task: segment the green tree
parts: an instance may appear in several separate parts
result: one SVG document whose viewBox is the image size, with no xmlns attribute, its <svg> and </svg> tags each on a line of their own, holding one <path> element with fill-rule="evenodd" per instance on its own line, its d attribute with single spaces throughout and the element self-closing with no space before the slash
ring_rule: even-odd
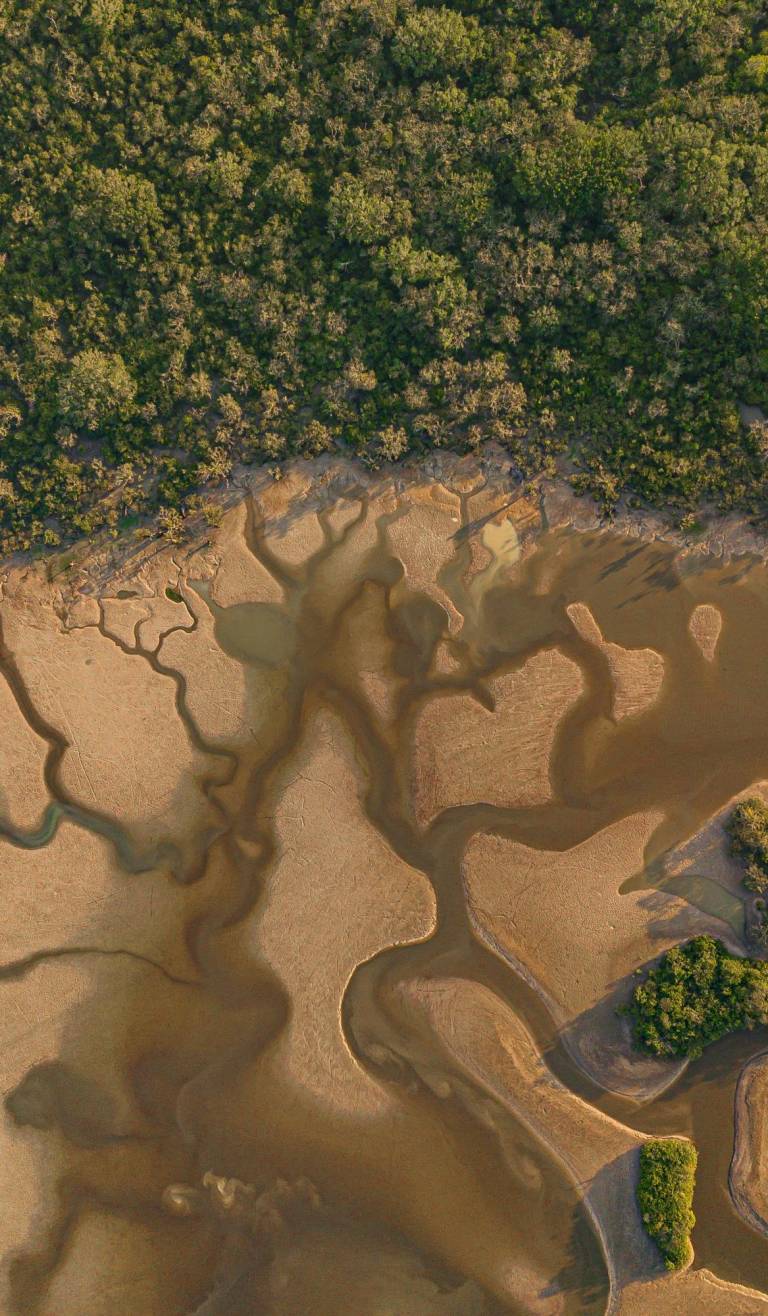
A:
<svg viewBox="0 0 768 1316">
<path fill-rule="evenodd" d="M 685 1266 L 691 1258 L 690 1234 L 695 1224 L 695 1217 L 692 1209 L 697 1161 L 697 1151 L 692 1143 L 681 1138 L 650 1139 L 641 1147 L 637 1201 L 645 1229 L 658 1245 L 667 1269 L 672 1270 Z"/>
<path fill-rule="evenodd" d="M 733 1031 L 753 1028 L 768 1022 L 768 963 L 732 956 L 719 940 L 704 934 L 669 950 L 634 990 L 625 1012 L 632 1019 L 636 1044 L 640 1049 L 662 1056 L 698 1057 L 705 1047 Z"/>
<path fill-rule="evenodd" d="M 94 432 L 129 416 L 133 411 L 136 395 L 136 384 L 119 354 L 107 354 L 96 349 L 86 349 L 76 354 L 70 363 L 68 371 L 61 380 L 58 393 L 58 406 L 62 418 L 73 426 Z"/>
<path fill-rule="evenodd" d="M 482 30 L 477 20 L 445 6 L 432 8 L 426 7 L 407 12 L 395 35 L 392 48 L 393 58 L 400 67 L 417 76 L 439 73 L 454 73 L 467 70 L 481 56 L 483 49 Z"/>
<path fill-rule="evenodd" d="M 760 798 L 753 797 L 742 801 L 735 807 L 726 824 L 726 830 L 730 840 L 731 853 L 746 860 L 744 883 L 749 890 L 762 893 L 768 889 L 768 808 Z"/>
<path fill-rule="evenodd" d="M 113 168 L 99 169 L 89 166 L 83 170 L 78 187 L 81 199 L 73 209 L 79 232 L 83 228 L 93 241 L 116 239 L 128 244 L 146 241 L 161 227 L 162 217 L 155 188 L 151 180 L 140 175 Z"/>
</svg>

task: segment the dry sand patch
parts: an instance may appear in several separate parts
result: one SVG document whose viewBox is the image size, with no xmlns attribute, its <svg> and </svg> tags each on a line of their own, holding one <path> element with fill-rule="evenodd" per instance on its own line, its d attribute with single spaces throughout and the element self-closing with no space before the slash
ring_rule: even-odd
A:
<svg viewBox="0 0 768 1316">
<path fill-rule="evenodd" d="M 415 816 L 422 826 L 444 809 L 483 802 L 503 808 L 535 806 L 551 799 L 550 760 L 559 722 L 583 691 L 583 678 L 578 665 L 553 648 L 529 658 L 520 669 L 492 678 L 487 684 L 495 706 L 493 713 L 471 694 L 453 693 L 428 700 L 419 712 L 414 731 L 411 786 Z"/>
<path fill-rule="evenodd" d="M 628 649 L 614 643 L 605 641 L 598 625 L 586 604 L 577 603 L 568 605 L 566 611 L 581 637 L 604 653 L 609 666 L 614 688 L 612 715 L 618 720 L 643 713 L 656 702 L 660 694 L 664 675 L 664 660 L 657 652 L 650 648 Z"/>
<path fill-rule="evenodd" d="M 319 710 L 312 722 L 303 747 L 287 768 L 274 815 L 277 856 L 266 879 L 265 898 L 250 928 L 255 953 L 264 957 L 285 988 L 292 1003 L 291 1021 L 270 1060 L 287 1084 L 312 1093 L 333 1107 L 361 1114 L 373 1089 L 347 1044 L 341 1021 L 341 1004 L 349 978 L 358 965 L 384 947 L 427 937 L 434 927 L 434 894 L 425 876 L 399 859 L 364 816 L 366 774 L 351 736 L 339 719 L 328 710 Z M 381 1105 L 381 1097 L 374 1097 L 374 1110 Z"/>
<path fill-rule="evenodd" d="M 212 583 L 212 598 L 218 606 L 227 607 L 246 602 L 282 602 L 285 590 L 251 550 L 247 541 L 247 525 L 250 505 L 245 499 L 233 507 L 223 519 L 215 538 L 215 549 L 217 564 Z"/>
<path fill-rule="evenodd" d="M 722 614 L 718 608 L 710 604 L 700 604 L 693 609 L 689 623 L 689 629 L 692 636 L 705 658 L 710 662 L 714 661 L 722 626 Z"/>
<path fill-rule="evenodd" d="M 176 711 L 176 688 L 173 679 L 153 672 L 144 656 L 127 654 L 114 642 L 93 627 L 64 631 L 50 604 L 6 594 L 1 611 L 4 635 L 32 703 L 66 745 L 60 768 L 61 785 L 75 803 L 119 818 L 145 851 L 170 842 L 185 856 L 190 856 L 201 833 L 211 828 L 215 821 L 200 783 L 216 764 L 195 748 Z"/>
<path fill-rule="evenodd" d="M 24 960 L 41 952 L 81 946 L 128 951 L 161 961 L 169 971 L 185 977 L 194 972 L 183 938 L 180 916 L 188 910 L 189 901 L 163 868 L 129 875 L 119 866 L 111 841 L 63 820 L 51 841 L 35 850 L 6 845 L 2 849 L 3 894 L 5 913 L 2 932 L 2 960 L 5 965 Z M 169 946 L 168 929 L 178 923 L 178 933 Z"/>
<path fill-rule="evenodd" d="M 0 678 L 0 805 L 0 818 L 14 830 L 27 830 L 39 824 L 42 814 L 50 799 L 44 778 L 44 771 L 48 748 L 46 741 L 34 731 L 20 709 L 6 680 Z"/>
<path fill-rule="evenodd" d="M 751 1060 L 743 1069 L 736 1089 L 734 1120 L 734 1148 L 729 1177 L 731 1195 L 737 1209 L 749 1225 L 768 1236 L 768 1056 L 762 1055 Z"/>
</svg>

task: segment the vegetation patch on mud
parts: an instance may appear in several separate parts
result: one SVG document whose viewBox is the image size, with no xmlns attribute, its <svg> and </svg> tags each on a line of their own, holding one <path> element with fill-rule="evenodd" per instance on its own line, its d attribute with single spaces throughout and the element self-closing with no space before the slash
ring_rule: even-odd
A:
<svg viewBox="0 0 768 1316">
<path fill-rule="evenodd" d="M 637 1191 L 637 1198 L 645 1229 L 657 1244 L 662 1254 L 666 1268 L 670 1270 L 680 1269 L 690 1261 L 692 1252 L 689 1234 L 696 1223 L 692 1208 L 697 1160 L 696 1148 L 692 1143 L 676 1138 L 652 1139 L 642 1147 L 640 1153 L 640 1173 Z"/>
<path fill-rule="evenodd" d="M 725 827 L 730 840 L 731 853 L 745 860 L 744 884 L 749 890 L 762 894 L 768 889 L 768 807 L 761 799 L 754 797 L 742 801 L 736 806 Z"/>
<path fill-rule="evenodd" d="M 661 1056 L 697 1058 L 705 1047 L 731 1032 L 768 1023 L 768 963 L 732 955 L 721 941 L 704 934 L 669 950 L 636 988 L 624 1012 L 632 1019 L 636 1045 L 642 1050 Z"/>
</svg>

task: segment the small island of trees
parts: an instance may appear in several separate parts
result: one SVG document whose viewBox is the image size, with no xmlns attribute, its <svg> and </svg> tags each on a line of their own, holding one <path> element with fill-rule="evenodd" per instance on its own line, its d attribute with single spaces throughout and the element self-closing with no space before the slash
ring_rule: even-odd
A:
<svg viewBox="0 0 768 1316">
<path fill-rule="evenodd" d="M 637 1200 L 645 1229 L 658 1245 L 667 1269 L 672 1270 L 685 1266 L 691 1259 L 690 1233 L 696 1223 L 692 1208 L 697 1160 L 696 1148 L 690 1141 L 679 1138 L 650 1139 L 641 1149 Z"/>
<path fill-rule="evenodd" d="M 731 955 L 722 942 L 708 935 L 702 935 L 669 950 L 634 989 L 630 1001 L 622 1010 L 632 1021 L 635 1043 L 640 1049 L 658 1056 L 697 1058 L 705 1047 L 731 1032 L 768 1023 L 768 962 Z"/>
</svg>

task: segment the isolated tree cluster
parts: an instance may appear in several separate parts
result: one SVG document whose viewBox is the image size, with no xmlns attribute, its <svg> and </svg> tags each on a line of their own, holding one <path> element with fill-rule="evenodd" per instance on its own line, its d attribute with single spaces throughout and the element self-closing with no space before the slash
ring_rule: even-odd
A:
<svg viewBox="0 0 768 1316">
<path fill-rule="evenodd" d="M 706 497 L 724 505 L 760 506 L 766 487 L 763 430 L 743 424 L 738 403 L 768 403 L 768 20 L 756 0 L 476 0 L 445 4 L 382 0 L 7 0 L 0 14 L 0 547 L 53 542 L 154 509 L 183 512 L 192 491 L 224 480 L 236 461 L 266 461 L 339 449 L 377 463 L 442 446 L 468 450 L 496 440 L 524 473 L 545 467 L 566 450 L 579 462 L 577 480 L 610 506 L 626 488 L 684 511 Z"/>
<path fill-rule="evenodd" d="M 721 941 L 708 935 L 701 935 L 666 952 L 657 966 L 649 971 L 635 988 L 628 1005 L 622 1009 L 631 1019 L 637 1048 L 660 1056 L 697 1058 L 709 1044 L 734 1031 L 753 1028 L 768 1023 L 768 962 L 732 955 Z"/>
<path fill-rule="evenodd" d="M 692 1142 L 679 1138 L 649 1139 L 641 1148 L 639 1180 L 637 1190 L 637 1201 L 646 1230 L 658 1245 L 667 1269 L 672 1270 L 685 1266 L 691 1259 L 690 1233 L 696 1223 L 692 1208 L 697 1162 L 697 1152 Z"/>
</svg>

